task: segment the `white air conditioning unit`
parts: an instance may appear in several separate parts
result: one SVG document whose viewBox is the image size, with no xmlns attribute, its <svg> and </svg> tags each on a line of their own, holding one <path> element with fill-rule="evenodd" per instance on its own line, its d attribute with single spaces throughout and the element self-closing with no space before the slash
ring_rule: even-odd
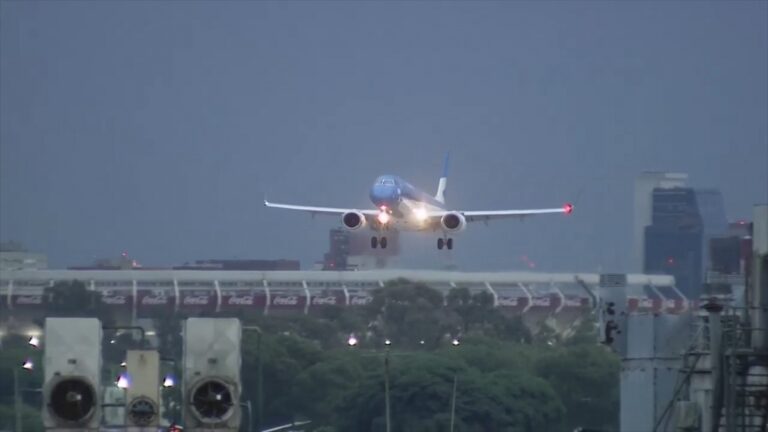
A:
<svg viewBox="0 0 768 432">
<path fill-rule="evenodd" d="M 127 426 L 142 427 L 158 427 L 160 419 L 160 359 L 158 351 L 142 350 L 129 350 L 126 354 L 126 372 L 128 376 L 128 386 L 126 390 L 126 401 L 125 420 Z"/>
<path fill-rule="evenodd" d="M 183 417 L 186 431 L 238 431 L 241 419 L 241 410 L 239 404 L 241 389 L 240 373 L 241 363 L 241 325 L 239 319 L 205 318 L 191 318 L 186 320 L 184 328 L 183 376 L 182 394 L 184 398 Z"/>
<path fill-rule="evenodd" d="M 93 318 L 47 318 L 45 324 L 44 382 L 43 387 L 44 406 L 43 411 L 43 423 L 47 430 L 68 431 L 98 431 L 101 420 L 101 348 L 102 332 L 100 320 Z"/>
</svg>

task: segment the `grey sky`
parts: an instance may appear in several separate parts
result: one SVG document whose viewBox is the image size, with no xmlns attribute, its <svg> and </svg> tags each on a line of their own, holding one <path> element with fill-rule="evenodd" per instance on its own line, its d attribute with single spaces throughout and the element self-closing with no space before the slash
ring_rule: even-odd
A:
<svg viewBox="0 0 768 432">
<path fill-rule="evenodd" d="M 17 239 L 33 250 L 48 253 L 54 266 L 80 264 L 125 250 L 147 264 L 172 264 L 195 258 L 226 257 L 300 258 L 305 265 L 321 257 L 327 242 L 327 229 L 338 221 L 262 208 L 264 194 L 277 201 L 334 206 L 367 206 L 367 187 L 378 174 L 395 173 L 430 191 L 435 188 L 444 151 L 453 153 L 448 199 L 456 208 L 483 209 L 558 205 L 577 198 L 574 216 L 472 226 L 458 240 L 455 258 L 463 268 L 518 268 L 525 253 L 546 269 L 625 270 L 631 260 L 632 180 L 642 169 L 687 171 L 695 185 L 721 188 L 730 218 L 750 217 L 753 203 L 768 201 L 768 39 L 766 2 L 316 2 L 0 2 L 0 239 Z M 432 240 L 410 238 L 404 266 L 439 264 Z"/>
</svg>

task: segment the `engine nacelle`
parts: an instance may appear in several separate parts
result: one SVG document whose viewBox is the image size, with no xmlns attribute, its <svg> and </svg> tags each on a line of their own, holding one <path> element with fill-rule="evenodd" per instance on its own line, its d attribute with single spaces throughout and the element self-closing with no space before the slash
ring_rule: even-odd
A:
<svg viewBox="0 0 768 432">
<path fill-rule="evenodd" d="M 361 228 L 365 226 L 366 222 L 365 216 L 361 213 L 356 211 L 350 211 L 352 212 L 347 212 L 342 215 L 342 222 L 345 227 L 350 230 L 356 230 Z"/>
<path fill-rule="evenodd" d="M 455 212 L 449 212 L 442 216 L 441 221 L 441 225 L 444 230 L 450 232 L 456 232 L 464 230 L 466 226 L 466 219 L 461 213 Z"/>
</svg>

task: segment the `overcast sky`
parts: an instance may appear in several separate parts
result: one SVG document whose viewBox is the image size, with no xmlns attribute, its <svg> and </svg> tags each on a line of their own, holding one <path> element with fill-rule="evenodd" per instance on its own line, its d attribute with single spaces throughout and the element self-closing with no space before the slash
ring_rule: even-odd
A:
<svg viewBox="0 0 768 432">
<path fill-rule="evenodd" d="M 434 239 L 409 235 L 401 266 L 438 266 L 452 259 L 464 269 L 518 269 L 525 254 L 545 270 L 626 270 L 632 262 L 632 181 L 643 169 L 688 172 L 694 185 L 719 188 L 723 192 L 729 219 L 750 218 L 753 204 L 768 201 L 768 2 L 709 2 L 237 2 L 0 1 L 0 240 L 18 240 L 30 249 L 48 254 L 53 267 L 83 264 L 126 251 L 144 264 L 167 265 L 200 258 L 300 258 L 306 268 L 327 249 L 327 230 L 339 221 L 263 208 L 262 198 L 300 204 L 367 208 L 370 182 L 381 173 L 397 174 L 431 192 L 436 188 L 444 151 L 452 152 L 452 167 L 447 196 L 451 207 L 459 209 L 527 208 L 576 202 L 575 214 L 472 226 L 458 238 L 453 255 L 435 250 Z"/>
</svg>

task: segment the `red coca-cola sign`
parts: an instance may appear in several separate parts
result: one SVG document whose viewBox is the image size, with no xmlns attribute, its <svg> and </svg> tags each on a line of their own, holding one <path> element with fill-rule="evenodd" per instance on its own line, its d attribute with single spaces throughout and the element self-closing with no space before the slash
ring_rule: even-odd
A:
<svg viewBox="0 0 768 432">
<path fill-rule="evenodd" d="M 505 297 L 499 296 L 497 299 L 497 307 L 518 307 L 520 304 L 520 300 L 524 300 L 527 304 L 527 298 L 510 297 L 504 296 Z"/>
<path fill-rule="evenodd" d="M 214 311 L 217 307 L 218 298 L 214 289 L 199 289 L 187 290 L 183 289 L 179 291 L 179 310 L 183 312 L 187 312 Z"/>
<path fill-rule="evenodd" d="M 288 309 L 299 308 L 303 308 L 306 304 L 306 295 L 302 292 L 271 292 L 270 306 L 273 308 L 284 308 Z"/>
<path fill-rule="evenodd" d="M 254 291 L 247 289 L 244 290 L 232 289 L 221 291 L 221 310 L 242 309 L 249 309 L 254 308 L 263 309 L 266 304 L 266 293 L 260 290 Z"/>
<path fill-rule="evenodd" d="M 682 299 L 665 299 L 664 302 L 664 312 L 670 313 L 674 314 L 682 312 L 686 309 L 686 301 Z"/>
<path fill-rule="evenodd" d="M 101 292 L 101 304 L 107 307 L 126 308 L 132 307 L 133 301 L 132 289 L 120 289 L 118 290 L 106 290 Z"/>
<path fill-rule="evenodd" d="M 352 306 L 364 306 L 370 304 L 374 298 L 372 296 L 361 294 L 351 295 L 350 294 L 349 303 Z"/>
<path fill-rule="evenodd" d="M 310 298 L 310 302 L 311 306 L 342 306 L 346 305 L 346 297 L 343 290 L 335 290 L 333 291 L 319 292 L 315 293 L 311 293 Z"/>
<path fill-rule="evenodd" d="M 166 289 L 137 289 L 137 300 L 136 302 L 139 316 L 147 315 L 164 314 L 171 312 L 175 309 L 175 296 L 172 288 Z"/>
<path fill-rule="evenodd" d="M 575 308 L 588 307 L 590 303 L 589 299 L 582 297 L 566 297 L 563 305 L 565 309 L 566 308 Z"/>
<path fill-rule="evenodd" d="M 41 307 L 45 305 L 45 299 L 43 293 L 19 293 L 11 296 L 11 303 L 13 308 L 20 308 Z"/>
</svg>

